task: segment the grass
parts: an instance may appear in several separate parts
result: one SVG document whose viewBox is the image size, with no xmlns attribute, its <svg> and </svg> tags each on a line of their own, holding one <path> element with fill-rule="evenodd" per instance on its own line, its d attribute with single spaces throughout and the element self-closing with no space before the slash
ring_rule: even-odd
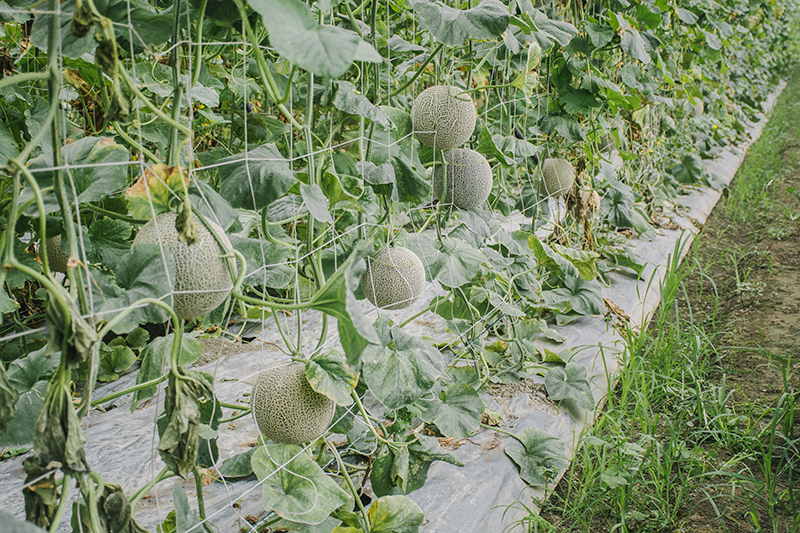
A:
<svg viewBox="0 0 800 533">
<path fill-rule="evenodd" d="M 718 208 L 730 226 L 719 228 L 715 236 L 723 247 L 694 243 L 686 261 L 679 265 L 677 247 L 662 286 L 661 304 L 649 327 L 641 331 L 628 330 L 617 385 L 595 423 L 581 436 L 573 463 L 557 488 L 541 505 L 542 514 L 521 524 L 529 531 L 644 532 L 683 531 L 800 532 L 800 433 L 795 420 L 800 417 L 800 393 L 797 386 L 798 356 L 763 345 L 757 347 L 730 345 L 731 332 L 750 323 L 747 318 L 738 318 L 731 310 L 748 308 L 767 296 L 774 261 L 770 251 L 761 244 L 790 239 L 800 216 L 791 196 L 800 194 L 800 187 L 787 182 L 799 176 L 797 165 L 800 142 L 800 76 L 796 72 L 777 104 L 759 142 L 751 148 L 726 199 Z M 743 395 L 730 380 L 758 374 L 768 368 L 780 370 L 777 394 Z M 736 369 L 730 362 L 740 355 L 760 357 L 757 368 Z"/>
</svg>

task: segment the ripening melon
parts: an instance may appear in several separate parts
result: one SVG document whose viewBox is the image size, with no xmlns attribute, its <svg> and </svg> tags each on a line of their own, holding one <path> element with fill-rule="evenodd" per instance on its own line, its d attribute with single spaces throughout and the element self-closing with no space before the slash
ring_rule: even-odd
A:
<svg viewBox="0 0 800 533">
<path fill-rule="evenodd" d="M 300 444 L 316 439 L 327 431 L 334 414 L 336 404 L 327 397 L 313 390 L 306 377 L 304 363 L 295 362 L 287 365 L 278 366 L 260 373 L 251 395 L 251 409 L 261 434 L 266 438 L 278 443 L 293 444 Z"/>
<path fill-rule="evenodd" d="M 214 236 L 194 212 L 192 216 L 197 232 L 197 240 L 193 245 L 189 245 L 179 240 L 179 233 L 175 226 L 178 214 L 169 212 L 159 215 L 142 226 L 133 242 L 133 247 L 143 244 L 160 244 L 170 251 L 174 257 L 176 265 L 173 307 L 179 318 L 189 320 L 205 314 L 219 306 L 227 297 L 233 287 L 231 276 L 225 257 L 227 251 L 218 244 Z M 210 225 L 222 236 L 228 249 L 232 248 L 223 230 L 211 220 Z"/>
<path fill-rule="evenodd" d="M 67 263 L 70 255 L 61 250 L 60 246 L 62 238 L 61 234 L 46 239 L 46 250 L 49 267 L 51 271 L 56 272 L 66 273 L 67 269 Z"/>
<path fill-rule="evenodd" d="M 564 196 L 572 189 L 575 176 L 575 172 L 574 168 L 568 161 L 558 158 L 548 158 L 543 162 L 539 184 L 539 191 L 541 195 L 555 198 L 559 198 Z"/>
<path fill-rule="evenodd" d="M 415 253 L 403 247 L 386 247 L 373 257 L 367 260 L 367 269 L 362 276 L 360 285 L 368 300 L 379 308 L 395 310 L 409 307 L 423 291 L 425 283 L 425 271 L 422 262 Z"/>
<path fill-rule="evenodd" d="M 463 90 L 450 86 L 433 86 L 420 93 L 413 103 L 411 112 L 413 129 L 418 140 L 424 145 L 441 149 L 448 149 L 457 147 L 465 143 L 470 137 L 475 129 L 477 114 L 473 103 L 468 94 L 460 94 Z"/>
<path fill-rule="evenodd" d="M 452 149 L 442 153 L 446 165 L 437 165 L 434 170 L 432 180 L 433 192 L 436 197 L 446 203 L 452 203 L 462 209 L 472 209 L 484 203 L 490 194 L 493 181 L 491 168 L 484 156 L 477 152 L 469 149 Z M 446 178 L 446 194 L 444 194 Z"/>
</svg>

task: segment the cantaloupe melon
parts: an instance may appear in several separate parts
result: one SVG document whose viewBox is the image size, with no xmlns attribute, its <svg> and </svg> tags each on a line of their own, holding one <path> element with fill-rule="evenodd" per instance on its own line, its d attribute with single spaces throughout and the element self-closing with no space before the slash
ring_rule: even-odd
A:
<svg viewBox="0 0 800 533">
<path fill-rule="evenodd" d="M 62 251 L 60 247 L 62 235 L 46 238 L 46 250 L 50 271 L 57 272 L 66 273 L 67 267 L 67 262 L 70 255 Z"/>
<path fill-rule="evenodd" d="M 424 145 L 441 149 L 448 149 L 457 147 L 465 143 L 470 137 L 475 129 L 477 114 L 473 103 L 468 94 L 461 94 L 463 90 L 450 86 L 433 86 L 420 93 L 413 103 L 411 112 L 413 129 L 418 140 Z"/>
<path fill-rule="evenodd" d="M 190 246 L 179 240 L 179 233 L 175 226 L 177 213 L 162 213 L 142 226 L 133 242 L 133 247 L 142 244 L 160 244 L 170 251 L 175 258 L 176 268 L 174 284 L 175 291 L 173 307 L 178 317 L 188 320 L 201 316 L 216 308 L 225 300 L 233 287 L 231 276 L 225 257 L 226 252 L 217 242 L 213 234 L 196 215 L 192 214 L 197 233 L 197 241 Z M 212 221 L 209 222 L 215 230 L 224 237 L 225 244 L 229 250 L 231 245 L 221 228 Z"/>
<path fill-rule="evenodd" d="M 572 189 L 575 177 L 575 172 L 574 168 L 569 162 L 564 159 L 556 158 L 547 158 L 542 165 L 541 174 L 539 184 L 539 191 L 541 195 L 555 198 L 559 198 L 564 196 Z"/>
<path fill-rule="evenodd" d="M 425 283 L 425 271 L 422 262 L 415 253 L 403 247 L 396 246 L 384 248 L 376 256 L 367 259 L 367 269 L 361 278 L 360 286 L 369 301 L 380 308 L 395 310 L 409 307 L 423 291 Z"/>
<path fill-rule="evenodd" d="M 493 180 L 491 167 L 483 155 L 470 149 L 452 149 L 443 153 L 444 165 L 437 165 L 434 170 L 432 180 L 433 192 L 437 199 L 446 203 L 452 203 L 462 209 L 472 209 L 484 203 L 490 194 Z M 445 186 L 445 175 L 446 177 L 446 194 L 444 194 Z"/>
<path fill-rule="evenodd" d="M 313 390 L 306 377 L 304 363 L 295 362 L 287 365 L 278 366 L 260 373 L 251 395 L 251 409 L 261 434 L 266 438 L 278 443 L 293 444 L 301 444 L 318 438 L 328 429 L 335 410 L 335 403 L 324 395 Z"/>
</svg>

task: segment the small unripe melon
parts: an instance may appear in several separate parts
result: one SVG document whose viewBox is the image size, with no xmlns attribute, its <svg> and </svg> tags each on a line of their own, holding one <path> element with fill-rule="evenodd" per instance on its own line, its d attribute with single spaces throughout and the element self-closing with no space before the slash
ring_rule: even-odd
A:
<svg viewBox="0 0 800 533">
<path fill-rule="evenodd" d="M 420 93 L 413 103 L 411 112 L 413 129 L 418 140 L 426 146 L 444 149 L 455 148 L 465 143 L 470 137 L 475 129 L 477 114 L 471 98 L 466 94 L 459 94 L 463 90 L 450 86 L 433 86 Z"/>
<path fill-rule="evenodd" d="M 539 184 L 539 191 L 541 195 L 557 198 L 565 196 L 571 190 L 573 186 L 575 175 L 575 171 L 572 165 L 568 161 L 558 158 L 549 158 L 544 161 L 541 171 L 541 178 Z"/>
<path fill-rule="evenodd" d="M 225 257 L 226 252 L 217 242 L 213 234 L 196 215 L 192 214 L 198 238 L 194 244 L 189 245 L 179 240 L 179 233 L 175 226 L 177 214 L 172 212 L 159 215 L 142 226 L 133 242 L 133 247 L 142 244 L 160 244 L 170 251 L 174 257 L 176 266 L 173 307 L 178 317 L 189 320 L 205 314 L 219 306 L 227 297 L 233 287 L 230 273 Z M 224 239 L 226 246 L 230 249 L 231 245 L 222 229 L 212 221 L 208 222 Z"/>
<path fill-rule="evenodd" d="M 442 153 L 446 165 L 437 165 L 434 170 L 432 180 L 433 192 L 436 197 L 446 203 L 452 203 L 462 209 L 472 209 L 484 203 L 490 194 L 493 181 L 491 168 L 484 156 L 477 152 L 469 149 L 452 149 Z M 446 177 L 446 194 L 444 194 Z"/>
<path fill-rule="evenodd" d="M 50 271 L 57 272 L 66 273 L 69 255 L 61 250 L 60 245 L 62 238 L 61 234 L 46 239 L 46 250 Z"/>
<path fill-rule="evenodd" d="M 331 399 L 313 390 L 306 377 L 304 364 L 297 362 L 287 365 L 278 366 L 260 373 L 251 395 L 251 409 L 261 434 L 265 437 L 277 443 L 300 444 L 316 439 L 327 431 L 334 415 L 335 405 Z"/>
<path fill-rule="evenodd" d="M 409 307 L 423 291 L 425 283 L 425 271 L 422 262 L 415 253 L 403 247 L 385 248 L 375 256 L 367 260 L 367 269 L 361 278 L 360 286 L 369 301 L 380 308 L 395 310 Z"/>
</svg>

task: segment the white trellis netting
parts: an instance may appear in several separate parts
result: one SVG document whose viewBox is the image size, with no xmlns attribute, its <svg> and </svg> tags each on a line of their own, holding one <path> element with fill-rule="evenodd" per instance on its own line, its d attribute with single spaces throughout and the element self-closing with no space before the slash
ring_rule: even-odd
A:
<svg viewBox="0 0 800 533">
<path fill-rule="evenodd" d="M 113 27 L 127 37 L 127 59 L 114 67 L 130 78 L 131 123 L 115 120 L 97 135 L 105 137 L 84 152 L 75 147 L 89 145 L 78 121 L 86 116 L 89 98 L 79 82 L 62 85 L 57 99 L 61 105 L 48 108 L 33 81 L 19 82 L 34 93 L 28 130 L 44 153 L 30 168 L 35 179 L 61 172 L 76 220 L 113 215 L 118 212 L 85 203 L 122 197 L 135 178 L 148 175 L 149 163 L 170 159 L 187 168 L 188 183 L 174 190 L 167 187 L 167 202 L 183 203 L 183 188 L 193 195 L 196 209 L 234 237 L 234 248 L 247 249 L 246 285 L 256 287 L 252 294 L 279 301 L 287 312 L 251 309 L 247 316 L 236 316 L 236 306 L 227 306 L 225 315 L 216 317 L 229 330 L 223 334 L 235 336 L 244 331 L 256 339 L 251 352 L 232 354 L 218 353 L 215 361 L 197 367 L 214 378 L 214 403 L 231 410 L 247 405 L 249 391 L 260 371 L 276 364 L 287 364 L 289 352 L 306 356 L 342 349 L 333 318 L 326 318 L 317 310 L 299 309 L 313 289 L 308 279 L 325 277 L 325 264 L 334 277 L 347 262 L 346 252 L 358 239 L 369 236 L 386 246 L 395 241 L 418 251 L 430 279 L 415 304 L 399 312 L 377 310 L 365 301 L 347 303 L 370 322 L 402 324 L 405 334 L 436 348 L 437 378 L 449 383 L 452 367 L 489 366 L 471 348 L 501 327 L 511 324 L 518 310 L 511 289 L 494 302 L 490 315 L 474 318 L 468 328 L 455 328 L 437 313 L 448 291 L 432 277 L 432 254 L 424 253 L 438 237 L 448 239 L 459 256 L 459 243 L 475 240 L 498 245 L 505 236 L 538 221 L 517 212 L 505 216 L 496 211 L 460 212 L 443 204 L 433 206 L 433 195 L 420 203 L 392 201 L 399 185 L 390 166 L 391 175 L 368 174 L 375 169 L 364 164 L 359 168 L 362 191 L 367 183 L 392 190 L 381 199 L 372 192 L 372 204 L 343 190 L 338 200 L 368 206 L 356 215 L 344 208 L 337 211 L 332 198 L 320 196 L 317 173 L 336 172 L 336 155 L 357 148 L 358 162 L 369 162 L 369 150 L 385 149 L 389 160 L 395 153 L 407 153 L 418 178 L 426 173 L 412 143 L 415 133 L 408 128 L 397 135 L 364 118 L 376 108 L 371 104 L 358 118 L 358 127 L 338 132 L 341 124 L 329 119 L 328 139 L 300 124 L 319 111 L 314 98 L 330 98 L 334 90 L 356 102 L 371 89 L 366 74 L 344 84 L 307 75 L 305 93 L 276 106 L 254 80 L 262 76 L 251 39 L 234 39 L 234 28 L 243 36 L 248 34 L 246 18 L 228 32 L 228 40 L 198 40 L 190 9 L 174 18 L 175 38 L 165 38 L 161 47 L 149 44 L 133 14 L 134 4 L 127 5 L 127 15 L 114 22 Z M 310 444 L 276 460 L 268 447 L 257 447 L 261 468 L 274 462 L 257 480 L 234 480 L 222 462 L 257 445 L 258 432 L 250 417 L 236 418 L 235 414 L 217 428 L 206 427 L 201 435 L 210 461 L 205 477 L 173 485 L 174 479 L 166 480 L 160 455 L 158 422 L 164 407 L 163 387 L 152 384 L 161 392 L 143 400 L 128 394 L 102 403 L 103 410 L 90 410 L 81 421 L 88 465 L 108 483 L 120 483 L 126 496 L 134 496 L 136 520 L 151 530 L 167 519 L 172 510 L 190 531 L 210 527 L 256 531 L 276 519 L 270 508 L 268 489 L 273 481 L 287 474 L 309 486 L 314 497 L 282 513 L 300 521 L 318 513 L 324 525 L 307 531 L 330 530 L 339 522 L 324 516 L 337 507 L 354 503 L 345 497 L 336 505 L 317 488 L 328 481 L 304 474 L 309 452 L 319 456 L 336 477 L 342 466 Z M 466 466 L 461 468 L 439 461 L 432 465 L 427 485 L 410 495 L 426 513 L 425 530 L 434 531 L 484 524 L 483 530 L 495 530 L 504 507 L 535 494 L 519 479 L 515 465 L 503 453 L 504 439 L 486 429 L 464 442 L 442 440 Z M 534 384 L 543 380 L 533 376 L 519 394 L 510 396 L 513 386 L 499 385 L 483 396 L 483 403 L 504 413 L 505 428 L 516 433 L 535 426 L 563 439 L 569 450 L 574 436 L 590 415 L 566 401 L 557 409 Z M 67 287 L 87 304 L 81 318 L 96 325 L 131 307 L 108 307 L 106 299 L 114 301 L 106 269 L 93 268 L 108 250 L 96 250 L 97 232 L 80 225 L 66 230 L 76 244 L 78 264 Z M 613 377 L 615 363 L 608 355 L 615 338 L 603 321 L 584 318 L 569 328 L 568 347 L 610 346 L 597 352 L 589 349 L 576 349 L 574 360 L 588 368 L 590 377 Z M 498 100 L 480 111 L 480 121 L 491 122 L 508 138 L 531 130 L 527 123 L 518 124 L 507 108 L 549 96 L 544 92 L 521 96 L 509 88 L 493 89 Z M 20 466 L 25 455 L 0 464 L 0 485 L 8 488 L 0 498 L 5 507 L 21 518 L 24 508 L 21 488 L 36 485 L 47 475 L 26 482 Z M 493 165 L 493 175 L 509 191 L 520 182 L 533 186 L 538 169 L 532 157 L 537 150 L 532 146 L 521 149 L 524 156 Z M 338 443 L 357 479 L 369 490 L 364 468 L 357 461 L 378 452 L 376 440 L 368 433 Z M 76 78 L 68 71 L 79 62 L 92 63 L 95 58 L 91 50 L 74 59 L 64 47 L 76 46 L 67 33 L 70 26 L 59 22 L 55 42 L 61 49 L 47 57 L 57 71 Z M 386 101 L 391 101 L 395 74 L 418 63 L 425 69 L 429 58 L 415 57 L 397 67 L 391 65 L 393 47 L 389 45 L 385 62 L 379 65 L 371 82 L 386 88 Z M 461 61 L 455 55 L 437 63 L 432 76 L 437 81 L 462 83 L 466 92 L 472 89 L 473 73 L 460 74 Z M 60 21 L 72 21 L 71 3 L 56 4 L 56 11 L 11 8 L 3 11 L 8 17 L 45 19 L 48 15 Z M 653 306 L 634 291 L 644 283 L 622 277 L 614 286 L 629 292 L 611 299 L 624 309 L 643 302 L 642 319 Z M 237 198 L 237 209 L 220 210 L 219 193 L 208 183 L 219 184 L 238 171 L 240 191 L 226 193 Z M 662 265 L 675 240 L 674 232 L 642 246 L 648 261 Z M 165 181 L 142 180 L 150 217 L 161 211 Z M 63 146 L 34 127 L 48 109 L 58 115 L 57 138 L 82 137 Z M 136 384 L 136 374 L 130 374 L 97 388 L 91 399 L 109 397 Z M 567 207 L 553 202 L 550 222 L 536 232 L 542 237 L 557 229 L 567 236 L 573 228 L 561 228 Z M 249 143 L 251 132 L 266 122 L 280 131 L 282 153 L 274 142 Z M 87 181 L 98 176 L 105 179 L 113 168 L 123 169 L 123 179 L 108 179 L 123 186 L 98 193 Z M 218 61 L 226 64 L 227 84 L 216 90 L 208 68 Z M 0 344 L 47 333 L 48 328 L 38 327 L 3 335 Z M 333 425 L 352 416 L 363 426 L 365 415 L 355 404 L 341 410 Z M 118 89 L 98 66 L 97 75 L 105 99 Z M 408 108 L 410 95 L 418 94 L 425 85 L 420 77 L 396 102 Z M 509 64 L 490 70 L 494 79 L 511 79 L 518 70 Z M 269 189 L 286 176 L 302 175 L 308 183 L 296 181 L 280 192 Z M 231 93 L 230 119 L 215 111 L 225 90 Z M 155 375 L 165 375 L 170 342 L 164 342 L 155 349 L 164 350 Z M 532 207 L 523 196 L 517 203 L 525 213 L 537 213 L 545 201 L 538 197 Z M 73 488 L 60 526 L 66 530 L 78 492 Z M 385 411 L 378 400 L 369 392 L 362 399 L 376 416 Z M 171 66 L 187 64 L 178 75 L 184 90 L 174 93 Z M 170 276 L 170 256 L 161 248 L 157 259 L 165 276 Z M 193 520 L 199 490 L 203 493 L 205 520 Z M 170 116 L 171 95 L 186 95 L 178 114 Z M 278 278 L 288 280 L 281 296 L 267 294 Z M 211 46 L 222 52 L 208 63 L 197 61 Z M 102 150 L 117 153 L 98 163 L 84 162 Z M 183 135 L 177 125 L 166 134 L 156 128 L 170 120 L 192 134 Z M 503 42 L 482 42 L 488 56 L 500 50 Z M 229 130 L 230 137 L 224 152 L 214 134 Z M 592 380 L 595 400 L 601 399 L 608 387 Z M 25 397 L 33 406 L 44 391 L 41 386 Z M 505 515 L 505 525 L 525 515 L 518 509 Z M 354 224 L 337 226 L 338 217 L 358 217 Z M 331 22 L 339 13 L 331 9 L 329 21 L 323 12 L 321 22 Z M 534 139 L 548 146 L 553 140 L 538 134 Z M 261 194 L 276 196 L 267 208 Z M 392 19 L 386 16 L 386 35 L 391 35 Z M 324 233 L 313 233 L 316 225 L 328 224 Z M 411 16 L 412 34 L 422 30 Z M 334 105 L 325 111 L 332 114 L 343 111 Z M 169 304 L 174 292 L 159 296 Z M 376 66 L 362 62 L 361 69 L 372 69 Z M 115 143 L 114 138 L 129 145 L 127 149 Z M 456 232 L 458 216 L 465 223 Z M 435 400 L 435 391 L 421 399 Z M 145 102 L 160 101 L 165 109 Z M 439 226 L 439 216 L 451 222 Z M 385 14 L 394 8 L 387 0 Z M 218 459 L 211 447 L 219 446 Z M 494 119 L 494 112 L 500 112 L 500 122 Z M 58 155 L 51 161 L 48 154 L 53 151 Z M 266 171 L 274 180 L 263 179 Z M 282 246 L 287 253 L 275 253 Z M 386 133 L 386 142 L 377 131 Z M 204 479 L 215 479 L 207 486 Z"/>
</svg>

